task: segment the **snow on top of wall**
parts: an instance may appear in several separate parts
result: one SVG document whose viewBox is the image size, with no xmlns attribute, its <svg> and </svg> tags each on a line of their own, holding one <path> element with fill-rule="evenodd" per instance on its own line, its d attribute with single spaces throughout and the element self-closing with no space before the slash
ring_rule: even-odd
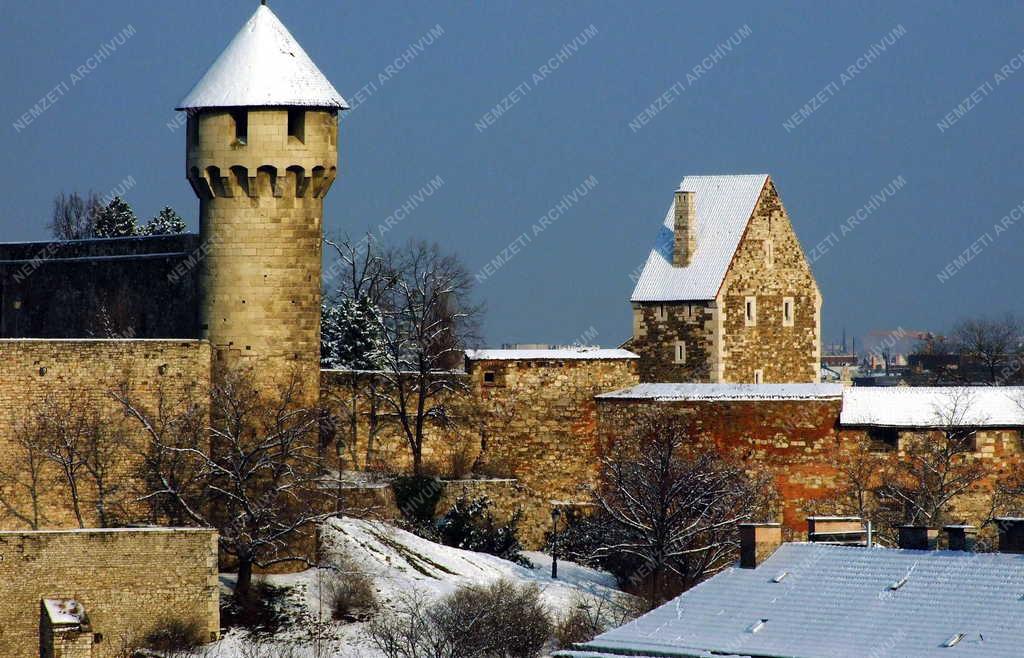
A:
<svg viewBox="0 0 1024 658">
<path fill-rule="evenodd" d="M 551 349 L 494 349 L 466 350 L 466 356 L 471 360 L 477 361 L 488 360 L 594 360 L 639 359 L 638 355 L 630 351 L 622 349 L 605 349 L 589 347 L 581 347 L 579 348 Z"/>
<path fill-rule="evenodd" d="M 45 598 L 43 604 L 52 625 L 79 625 L 87 622 L 87 618 L 83 605 L 77 601 L 72 599 L 63 599 Z"/>
<path fill-rule="evenodd" d="M 287 106 L 347 109 L 349 106 L 275 14 L 266 6 L 260 6 L 199 81 L 179 104 L 178 110 L 224 107 L 278 107 Z"/>
<path fill-rule="evenodd" d="M 840 422 L 844 425 L 862 425 L 908 427 L 946 427 L 951 426 L 1006 427 L 1024 426 L 1024 387 L 853 387 L 845 390 Z"/>
<path fill-rule="evenodd" d="M 683 267 L 673 267 L 675 208 L 674 198 L 669 208 L 652 249 L 631 296 L 632 302 L 685 301 L 711 300 L 716 297 L 763 188 L 768 178 L 768 174 L 685 176 L 678 190 L 694 192 L 696 208 L 696 245 L 690 265 Z"/>
<path fill-rule="evenodd" d="M 645 400 L 660 401 L 750 401 L 836 399 L 843 395 L 843 385 L 835 384 L 719 384 L 695 383 L 645 383 L 628 388 L 596 396 L 599 399 Z"/>
</svg>

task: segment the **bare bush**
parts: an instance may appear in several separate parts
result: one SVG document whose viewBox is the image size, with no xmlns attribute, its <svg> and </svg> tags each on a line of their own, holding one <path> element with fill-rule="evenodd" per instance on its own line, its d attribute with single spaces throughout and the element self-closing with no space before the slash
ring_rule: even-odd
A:
<svg viewBox="0 0 1024 658">
<path fill-rule="evenodd" d="M 389 658 L 534 658 L 540 654 L 552 635 L 553 624 L 550 614 L 540 599 L 540 590 L 534 585 L 517 585 L 508 581 L 499 581 L 482 588 L 463 588 L 432 605 L 428 604 L 422 594 L 414 593 L 401 598 L 397 609 L 394 613 L 375 620 L 370 627 L 370 636 L 375 646 Z"/>
<path fill-rule="evenodd" d="M 348 622 L 363 621 L 378 607 L 378 603 L 375 584 L 373 578 L 367 574 L 355 570 L 348 564 L 342 564 L 339 571 L 328 571 L 322 586 L 322 590 L 334 620 Z"/>
<path fill-rule="evenodd" d="M 167 619 L 159 622 L 146 636 L 144 645 L 149 649 L 165 653 L 170 652 L 182 652 L 193 649 L 204 643 L 202 626 L 195 620 Z"/>
<path fill-rule="evenodd" d="M 630 596 L 624 596 L 614 602 L 603 599 L 587 599 L 577 594 L 574 598 L 567 614 L 556 623 L 553 633 L 558 648 L 566 649 L 578 644 L 590 641 L 599 634 L 627 623 L 640 614 L 640 600 Z"/>
</svg>

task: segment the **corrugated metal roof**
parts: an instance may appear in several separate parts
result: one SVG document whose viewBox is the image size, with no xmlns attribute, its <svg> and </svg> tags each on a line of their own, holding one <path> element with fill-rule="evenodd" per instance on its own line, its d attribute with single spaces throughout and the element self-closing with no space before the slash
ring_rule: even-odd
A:
<svg viewBox="0 0 1024 658">
<path fill-rule="evenodd" d="M 260 6 L 199 81 L 180 103 L 178 110 L 224 107 L 280 107 L 285 106 L 347 109 L 348 105 L 274 13 L 266 6 Z"/>
<path fill-rule="evenodd" d="M 700 656 L 708 653 L 764 657 L 811 658 L 863 658 L 883 655 L 902 658 L 955 657 L 1013 658 L 1024 654 L 1024 555 L 860 548 L 791 542 L 782 546 L 757 569 L 730 568 L 631 623 L 601 635 L 578 648 L 577 656 L 609 655 Z M 943 648 L 942 644 L 960 632 L 965 637 L 952 648 Z M 907 582 L 894 591 L 890 586 L 904 578 Z M 772 582 L 781 572 L 789 572 L 781 582 Z"/>
<path fill-rule="evenodd" d="M 845 425 L 864 425 L 906 427 L 941 427 L 945 426 L 1012 427 L 1024 426 L 1024 387 L 852 387 L 845 390 L 840 422 Z"/>
<path fill-rule="evenodd" d="M 680 184 L 679 190 L 695 192 L 697 237 L 695 251 L 689 266 L 672 267 L 674 216 L 674 199 L 669 208 L 657 238 L 631 296 L 631 301 L 640 302 L 710 300 L 716 297 L 761 192 L 768 178 L 766 174 L 750 175 L 724 175 L 686 176 Z"/>
<path fill-rule="evenodd" d="M 495 349 L 467 350 L 466 355 L 468 359 L 477 361 L 486 360 L 590 360 L 639 359 L 638 354 L 622 349 L 577 348 L 575 349 Z"/>
<path fill-rule="evenodd" d="M 599 399 L 630 399 L 662 401 L 705 401 L 726 400 L 730 401 L 836 399 L 842 398 L 844 387 L 840 384 L 770 384 L 655 383 L 643 383 L 632 387 L 596 396 Z"/>
</svg>

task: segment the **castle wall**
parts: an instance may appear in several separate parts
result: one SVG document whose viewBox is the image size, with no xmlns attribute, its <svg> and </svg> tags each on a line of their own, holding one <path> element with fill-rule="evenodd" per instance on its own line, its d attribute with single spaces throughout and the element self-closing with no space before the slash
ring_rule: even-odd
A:
<svg viewBox="0 0 1024 658">
<path fill-rule="evenodd" d="M 198 271 L 195 266 L 201 257 L 198 234 L 164 236 L 0 244 L 0 338 L 111 338 L 194 338 L 198 336 Z"/>
<path fill-rule="evenodd" d="M 722 382 L 754 383 L 756 370 L 763 371 L 763 383 L 818 382 L 820 375 L 820 319 L 821 297 L 798 240 L 773 184 L 769 181 L 763 191 L 725 278 L 717 301 L 722 311 Z M 756 324 L 751 326 L 746 317 L 746 302 L 748 297 L 756 298 Z M 784 322 L 783 305 L 786 298 L 792 298 L 793 307 L 792 323 Z"/>
<path fill-rule="evenodd" d="M 128 427 L 127 437 L 139 437 L 137 426 L 127 422 L 123 408 L 108 395 L 123 386 L 142 405 L 152 408 L 163 393 L 171 400 L 194 392 L 201 396 L 208 388 L 210 380 L 210 348 L 208 342 L 193 340 L 25 340 L 0 340 L 0 472 L 23 474 L 24 452 L 17 443 L 36 410 L 50 398 L 63 407 L 84 413 L 94 409 L 108 419 L 107 429 Z M 40 528 L 77 528 L 65 486 L 50 484 L 58 478 L 50 464 L 42 491 Z M 0 529 L 29 528 L 27 518 L 32 516 L 28 489 L 5 479 L 0 481 L 0 517 Z M 117 446 L 118 473 L 126 477 L 122 487 L 128 489 L 140 455 L 130 440 Z M 95 499 L 94 492 L 87 487 L 83 492 L 87 525 L 97 524 L 95 509 L 87 502 Z"/>
<path fill-rule="evenodd" d="M 94 634 L 102 634 L 102 640 L 94 645 L 92 658 L 119 658 L 125 643 L 139 640 L 160 624 L 174 621 L 197 622 L 206 640 L 218 638 L 220 629 L 216 531 L 200 529 L 123 529 L 56 532 L 0 532 L 0 656 L 7 658 L 37 658 L 40 645 L 40 607 L 42 598 L 71 598 L 83 604 Z"/>
</svg>

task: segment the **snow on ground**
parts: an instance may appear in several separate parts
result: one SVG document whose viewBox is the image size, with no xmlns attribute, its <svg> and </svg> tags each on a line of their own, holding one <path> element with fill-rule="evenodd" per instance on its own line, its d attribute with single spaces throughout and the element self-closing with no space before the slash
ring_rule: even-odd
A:
<svg viewBox="0 0 1024 658">
<path fill-rule="evenodd" d="M 488 584 L 504 578 L 520 583 L 535 583 L 541 590 L 543 599 L 556 618 L 560 618 L 582 600 L 592 605 L 622 606 L 625 597 L 610 574 L 559 560 L 557 581 L 550 578 L 551 558 L 540 552 L 524 552 L 534 566 L 525 567 L 498 557 L 439 545 L 382 522 L 335 517 L 326 523 L 322 534 L 327 558 L 332 563 L 370 575 L 374 580 L 383 614 L 394 606 L 399 596 L 415 589 L 434 599 L 450 594 L 462 586 Z M 383 658 L 366 637 L 364 623 L 340 623 L 331 621 L 326 596 L 321 602 L 321 589 L 329 578 L 326 571 L 310 570 L 298 574 L 269 576 L 265 578 L 272 585 L 295 587 L 295 606 L 306 623 L 278 639 L 304 644 L 294 658 L 336 657 L 341 658 Z M 204 658 L 241 658 L 248 640 L 239 632 L 233 632 L 203 653 Z M 233 575 L 223 575 L 222 581 L 228 589 L 233 583 Z"/>
</svg>

